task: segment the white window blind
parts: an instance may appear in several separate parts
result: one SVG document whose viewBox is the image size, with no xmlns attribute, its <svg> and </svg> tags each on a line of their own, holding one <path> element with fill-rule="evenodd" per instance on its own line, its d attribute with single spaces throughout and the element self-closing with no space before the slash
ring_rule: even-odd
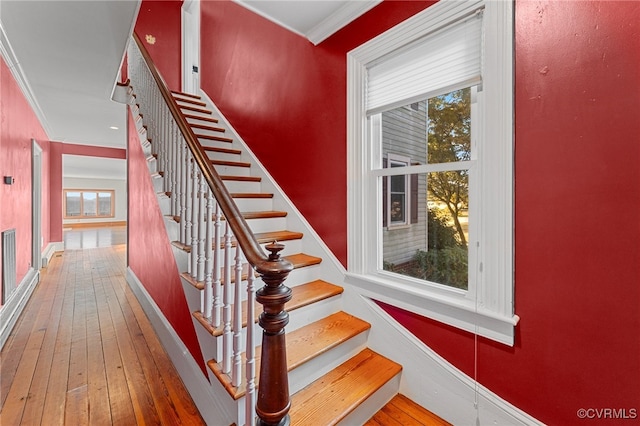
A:
<svg viewBox="0 0 640 426">
<path fill-rule="evenodd" d="M 367 114 L 371 115 L 419 100 L 473 85 L 481 83 L 483 18 L 481 11 L 426 36 L 389 58 L 385 58 L 380 62 L 368 67 Z"/>
</svg>

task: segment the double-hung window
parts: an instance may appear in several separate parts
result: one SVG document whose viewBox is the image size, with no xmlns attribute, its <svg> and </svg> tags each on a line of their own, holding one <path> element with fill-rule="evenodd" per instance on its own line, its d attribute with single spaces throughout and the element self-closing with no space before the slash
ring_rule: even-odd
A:
<svg viewBox="0 0 640 426">
<path fill-rule="evenodd" d="M 513 150 L 512 3 L 485 0 L 458 1 L 443 0 L 348 54 L 348 178 L 359 185 L 350 184 L 348 194 L 349 261 L 348 278 L 363 294 L 504 343 L 513 344 L 514 327 L 518 319 L 513 308 L 513 191 L 512 174 Z"/>
</svg>

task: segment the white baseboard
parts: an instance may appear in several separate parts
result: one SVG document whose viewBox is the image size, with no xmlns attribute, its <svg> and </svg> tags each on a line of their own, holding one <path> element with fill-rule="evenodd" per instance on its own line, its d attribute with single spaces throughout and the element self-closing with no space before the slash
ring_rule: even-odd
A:
<svg viewBox="0 0 640 426">
<path fill-rule="evenodd" d="M 47 267 L 49 263 L 51 258 L 55 252 L 64 251 L 64 242 L 50 242 L 45 248 L 42 252 L 41 258 L 42 262 L 41 267 Z"/>
<path fill-rule="evenodd" d="M 169 356 L 204 420 L 209 425 L 227 425 L 233 423 L 232 416 L 220 401 L 220 395 L 216 395 L 208 380 L 187 348 L 133 271 L 127 266 L 126 279 L 154 328 L 164 348 Z"/>
<path fill-rule="evenodd" d="M 39 272 L 32 268 L 30 268 L 24 278 L 10 297 L 8 301 L 0 309 L 0 350 L 2 349 L 25 306 L 34 290 L 36 285 L 39 281 Z"/>
</svg>

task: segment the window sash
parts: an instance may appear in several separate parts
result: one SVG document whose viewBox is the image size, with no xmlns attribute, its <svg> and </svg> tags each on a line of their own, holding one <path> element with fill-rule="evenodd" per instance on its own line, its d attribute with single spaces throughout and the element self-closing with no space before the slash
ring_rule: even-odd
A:
<svg viewBox="0 0 640 426">
<path fill-rule="evenodd" d="M 481 83 L 483 21 L 481 11 L 477 12 L 417 41 L 386 58 L 381 58 L 380 62 L 369 67 L 367 71 L 367 114 L 373 114 L 408 104 L 414 101 L 448 93 L 459 88 L 475 85 Z"/>
</svg>

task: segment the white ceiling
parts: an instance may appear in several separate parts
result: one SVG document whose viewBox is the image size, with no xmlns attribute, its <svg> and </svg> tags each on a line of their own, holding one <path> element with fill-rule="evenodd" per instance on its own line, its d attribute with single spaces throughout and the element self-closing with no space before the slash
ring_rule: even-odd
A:
<svg viewBox="0 0 640 426">
<path fill-rule="evenodd" d="M 314 44 L 318 44 L 337 31 L 381 2 L 383 0 L 298 0 L 294 1 L 282 0 L 234 0 L 235 2 L 292 31 L 307 38 Z"/>
<path fill-rule="evenodd" d="M 126 148 L 126 110 L 124 105 L 112 101 L 111 97 L 129 37 L 132 31 L 141 0 L 0 0 L 0 20 L 1 26 L 0 49 L 44 127 L 50 139 L 54 141 L 107 147 Z M 317 44 L 380 2 L 382 0 L 307 0 L 285 1 L 259 0 L 233 0 L 239 4 L 304 37 Z M 124 160 L 108 161 L 86 157 L 65 155 L 63 174 L 76 176 L 120 178 L 124 176 Z"/>
</svg>

